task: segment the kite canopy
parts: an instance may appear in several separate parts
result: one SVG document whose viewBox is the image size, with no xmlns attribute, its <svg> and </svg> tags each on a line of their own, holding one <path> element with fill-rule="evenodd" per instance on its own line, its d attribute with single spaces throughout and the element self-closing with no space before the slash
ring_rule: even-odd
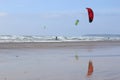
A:
<svg viewBox="0 0 120 80">
<path fill-rule="evenodd" d="M 86 8 L 88 12 L 89 22 L 91 23 L 93 21 L 94 15 L 93 10 L 90 8 Z"/>
<path fill-rule="evenodd" d="M 78 18 L 75 23 L 76 27 L 77 26 L 79 22 Z"/>
</svg>

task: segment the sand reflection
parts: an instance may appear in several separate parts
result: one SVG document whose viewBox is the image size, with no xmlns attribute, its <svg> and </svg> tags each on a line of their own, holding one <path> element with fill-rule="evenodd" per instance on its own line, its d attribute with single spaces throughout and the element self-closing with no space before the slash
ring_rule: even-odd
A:
<svg viewBox="0 0 120 80">
<path fill-rule="evenodd" d="M 94 69 L 93 64 L 91 60 L 89 60 L 88 67 L 87 77 L 90 77 L 93 73 Z"/>
</svg>

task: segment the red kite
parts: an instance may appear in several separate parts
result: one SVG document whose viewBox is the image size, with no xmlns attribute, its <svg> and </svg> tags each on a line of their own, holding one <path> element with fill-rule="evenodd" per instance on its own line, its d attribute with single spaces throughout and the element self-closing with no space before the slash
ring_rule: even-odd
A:
<svg viewBox="0 0 120 80">
<path fill-rule="evenodd" d="M 93 21 L 94 15 L 93 10 L 90 8 L 86 8 L 88 12 L 89 22 L 91 23 Z"/>
</svg>

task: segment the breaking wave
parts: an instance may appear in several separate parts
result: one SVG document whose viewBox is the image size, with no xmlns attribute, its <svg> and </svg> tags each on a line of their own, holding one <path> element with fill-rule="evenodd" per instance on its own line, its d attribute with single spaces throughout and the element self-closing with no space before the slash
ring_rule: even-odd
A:
<svg viewBox="0 0 120 80">
<path fill-rule="evenodd" d="M 75 41 L 120 41 L 120 36 L 110 36 L 112 37 L 108 36 L 110 37 L 106 36 L 87 36 L 73 37 L 58 36 L 22 36 L 8 35 L 0 35 L 0 42 L 60 42 Z"/>
</svg>

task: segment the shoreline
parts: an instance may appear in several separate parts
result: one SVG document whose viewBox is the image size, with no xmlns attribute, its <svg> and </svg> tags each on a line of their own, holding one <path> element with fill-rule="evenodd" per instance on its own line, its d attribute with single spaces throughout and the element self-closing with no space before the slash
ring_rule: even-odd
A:
<svg viewBox="0 0 120 80">
<path fill-rule="evenodd" d="M 17 49 L 18 48 L 19 49 L 24 48 L 22 49 L 27 48 L 29 48 L 27 49 L 32 48 L 44 49 L 53 48 L 75 48 L 90 47 L 96 47 L 105 46 L 103 47 L 110 46 L 120 46 L 120 41 L 70 41 L 66 42 L 0 42 L 0 49 Z"/>
</svg>

